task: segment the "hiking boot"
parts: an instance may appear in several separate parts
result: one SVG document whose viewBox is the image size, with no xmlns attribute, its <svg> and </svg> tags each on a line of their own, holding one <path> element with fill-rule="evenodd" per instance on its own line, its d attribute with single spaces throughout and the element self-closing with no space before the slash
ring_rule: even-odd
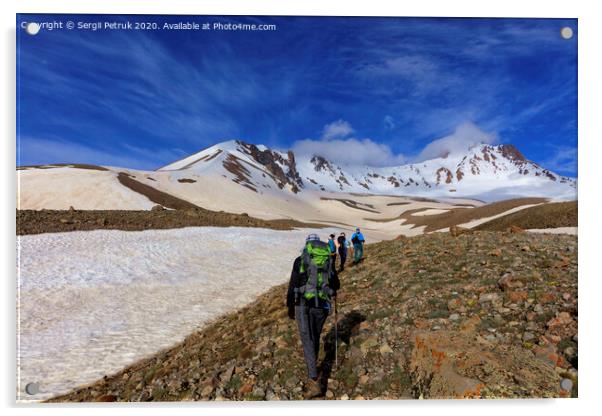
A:
<svg viewBox="0 0 602 416">
<path fill-rule="evenodd" d="M 322 389 L 320 384 L 317 380 L 309 379 L 305 387 L 306 389 L 304 395 L 304 399 L 308 400 L 322 395 Z"/>
</svg>

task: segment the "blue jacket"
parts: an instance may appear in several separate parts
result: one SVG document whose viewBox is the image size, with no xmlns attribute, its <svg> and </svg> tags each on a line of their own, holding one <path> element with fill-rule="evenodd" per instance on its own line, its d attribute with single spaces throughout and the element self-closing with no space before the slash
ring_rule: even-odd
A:
<svg viewBox="0 0 602 416">
<path fill-rule="evenodd" d="M 360 232 L 355 232 L 351 237 L 351 241 L 353 241 L 354 237 L 357 236 L 361 243 L 364 243 L 365 241 L 365 239 L 362 233 Z"/>
</svg>

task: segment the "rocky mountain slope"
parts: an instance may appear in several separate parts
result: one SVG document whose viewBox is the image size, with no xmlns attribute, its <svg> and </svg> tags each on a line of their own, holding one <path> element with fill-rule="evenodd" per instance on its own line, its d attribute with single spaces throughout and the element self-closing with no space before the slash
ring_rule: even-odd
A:
<svg viewBox="0 0 602 416">
<path fill-rule="evenodd" d="M 459 198 L 470 199 L 469 203 L 481 201 L 489 202 L 521 197 L 545 197 L 563 200 L 576 199 L 576 180 L 556 174 L 528 160 L 512 145 L 477 145 L 458 153 L 449 154 L 419 163 L 390 167 L 353 166 L 336 164 L 319 155 L 297 155 L 292 151 L 284 152 L 240 141 L 229 141 L 218 144 L 154 171 L 142 171 L 125 168 L 63 163 L 39 166 L 23 166 L 16 168 L 19 182 L 18 209 L 68 209 L 71 205 L 77 209 L 100 210 L 120 209 L 125 210 L 150 210 L 157 201 L 148 195 L 165 194 L 182 202 L 210 209 L 238 213 L 254 210 L 271 214 L 273 218 L 296 218 L 297 211 L 306 211 L 316 206 L 316 201 L 323 197 L 333 198 L 332 194 L 426 197 L 448 202 Z"/>
<path fill-rule="evenodd" d="M 558 175 L 529 160 L 513 145 L 475 145 L 459 153 L 447 153 L 437 158 L 418 163 L 389 167 L 352 166 L 336 164 L 320 155 L 296 155 L 291 151 L 283 152 L 239 141 L 230 141 L 216 145 L 159 169 L 159 171 L 184 171 L 204 175 L 226 170 L 233 177 L 233 181 L 254 191 L 274 188 L 287 190 L 295 194 L 307 189 L 335 192 L 354 192 L 380 194 L 410 195 L 423 194 L 442 196 L 456 195 L 500 199 L 514 195 L 547 196 L 574 195 L 576 185 L 573 179 Z"/>
<path fill-rule="evenodd" d="M 333 316 L 329 317 L 323 335 L 325 346 L 320 355 L 325 399 L 471 398 L 564 397 L 577 395 L 577 239 L 572 235 L 532 235 L 514 227 L 512 232 L 472 232 L 455 228 L 451 233 L 436 233 L 367 245 L 365 261 L 341 274 L 342 287 L 339 296 L 338 366 L 334 366 L 334 345 Z M 182 343 L 94 383 L 51 401 L 269 400 L 301 400 L 306 373 L 295 323 L 287 317 L 284 305 L 286 286 L 277 286 L 237 312 L 222 317 L 189 337 Z"/>
</svg>

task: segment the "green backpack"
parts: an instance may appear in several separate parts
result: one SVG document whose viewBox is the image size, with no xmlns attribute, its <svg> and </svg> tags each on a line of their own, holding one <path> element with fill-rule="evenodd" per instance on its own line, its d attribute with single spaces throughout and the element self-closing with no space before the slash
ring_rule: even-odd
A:
<svg viewBox="0 0 602 416">
<path fill-rule="evenodd" d="M 329 286 L 329 278 L 332 271 L 332 259 L 330 249 L 327 243 L 320 241 L 308 241 L 303 251 L 300 268 L 301 273 L 307 271 L 307 283 L 299 288 L 299 292 L 308 300 L 314 299 L 316 307 L 318 306 L 318 299 L 328 300 L 334 292 Z"/>
</svg>

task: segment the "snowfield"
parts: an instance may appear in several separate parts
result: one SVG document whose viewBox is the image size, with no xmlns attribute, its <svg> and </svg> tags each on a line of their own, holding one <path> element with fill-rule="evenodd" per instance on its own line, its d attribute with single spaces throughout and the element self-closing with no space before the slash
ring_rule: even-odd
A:
<svg viewBox="0 0 602 416">
<path fill-rule="evenodd" d="M 236 228 L 197 227 L 191 228 L 134 232 L 104 230 L 19 236 L 17 247 L 19 267 L 18 298 L 18 401 L 46 399 L 115 372 L 140 359 L 183 340 L 185 336 L 217 316 L 241 307 L 272 286 L 289 281 L 291 263 L 302 247 L 305 235 L 313 231 L 326 239 L 331 229 L 282 231 L 254 228 Z M 30 381 L 39 383 L 40 393 L 29 397 L 23 390 Z"/>
</svg>

